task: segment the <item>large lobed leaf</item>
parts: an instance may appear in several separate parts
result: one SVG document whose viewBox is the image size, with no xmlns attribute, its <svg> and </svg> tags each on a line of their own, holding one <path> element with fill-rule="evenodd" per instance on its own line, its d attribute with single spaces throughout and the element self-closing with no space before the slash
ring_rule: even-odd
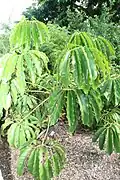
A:
<svg viewBox="0 0 120 180">
<path fill-rule="evenodd" d="M 91 90 L 89 93 L 90 94 L 85 94 L 83 91 L 78 89 L 77 91 L 76 89 L 76 94 L 79 106 L 80 106 L 80 110 L 81 114 L 82 122 L 84 125 L 91 126 L 93 122 L 94 119 L 96 119 L 97 123 L 100 121 L 101 112 L 102 108 L 102 104 L 99 92 Z"/>
<path fill-rule="evenodd" d="M 72 36 L 69 42 L 69 44 L 72 44 L 78 46 L 85 46 L 91 48 L 96 48 L 100 51 L 106 56 L 107 56 L 108 60 L 110 57 L 111 56 L 115 56 L 115 52 L 114 48 L 110 42 L 106 39 L 105 38 L 100 36 L 96 37 L 95 37 L 88 33 L 84 32 L 75 32 Z"/>
<path fill-rule="evenodd" d="M 64 149 L 61 145 L 56 142 L 51 142 L 53 143 L 46 146 L 47 145 L 34 145 L 24 146 L 21 150 L 21 152 L 18 160 L 18 164 L 17 171 L 19 175 L 22 175 L 24 170 L 25 164 L 27 164 L 28 170 L 36 179 L 47 180 L 51 180 L 54 176 L 58 176 L 58 175 L 63 167 L 64 167 L 65 159 L 65 154 Z"/>
<path fill-rule="evenodd" d="M 120 125 L 115 123 L 114 123 L 109 126 L 107 126 L 107 125 L 100 128 L 98 130 L 95 134 L 93 138 L 93 142 L 96 142 L 98 139 L 99 143 L 99 146 L 100 150 L 106 149 L 104 150 L 109 154 L 111 154 L 114 150 L 116 153 L 120 153 Z"/>
<path fill-rule="evenodd" d="M 12 121 L 11 125 L 12 124 L 8 130 L 7 135 L 9 144 L 14 147 L 19 148 L 25 144 L 26 142 L 36 138 L 36 135 L 35 130 L 38 128 L 31 123 L 33 122 L 29 123 L 26 119 L 25 121 L 19 122 L 20 121 L 13 123 Z M 6 121 L 3 127 L 4 127 L 4 129 L 11 124 L 6 123 L 8 122 Z"/>
<path fill-rule="evenodd" d="M 47 26 L 43 23 L 36 20 L 28 21 L 30 20 L 25 19 L 25 17 L 23 17 L 21 21 L 13 28 L 10 38 L 10 43 L 11 49 L 15 48 L 22 49 L 26 49 L 24 48 L 31 49 L 32 46 L 34 49 L 38 49 L 39 45 L 46 41 L 48 38 L 48 30 Z"/>
<path fill-rule="evenodd" d="M 5 108 L 7 110 L 10 106 L 12 101 L 11 100 L 13 100 L 14 104 L 16 104 L 19 93 L 20 94 L 23 96 L 25 92 L 26 86 L 26 79 L 30 79 L 28 80 L 32 82 L 33 86 L 34 85 L 38 77 L 41 76 L 45 69 L 48 71 L 49 71 L 47 67 L 48 62 L 48 58 L 47 57 L 44 53 L 37 50 L 26 50 L 19 54 L 15 52 L 6 55 L 2 57 L 1 62 L 1 67 L 0 78 L 1 82 L 0 86 L 1 100 L 1 108 Z M 27 74 L 28 72 L 28 76 Z"/>
<path fill-rule="evenodd" d="M 111 101 L 113 105 L 118 106 L 120 103 L 120 79 L 118 75 L 118 77 L 116 76 L 117 77 L 112 77 L 110 78 L 101 85 L 101 94 L 102 92 L 104 96 L 107 100 L 110 105 Z"/>
<path fill-rule="evenodd" d="M 110 72 L 110 69 L 109 64 L 106 57 L 98 50 L 95 48 L 91 48 L 81 46 L 74 48 L 69 51 L 69 49 L 66 53 L 66 55 L 64 59 L 62 59 L 59 68 L 59 75 L 61 79 L 62 84 L 66 87 L 68 86 L 68 83 L 67 84 L 66 82 L 68 77 L 68 82 L 69 82 L 70 77 L 73 77 L 70 79 L 73 79 L 77 87 L 82 89 L 86 92 L 88 92 L 90 87 L 97 87 L 97 82 L 100 83 L 99 81 L 103 78 L 104 79 L 105 79 L 109 76 Z"/>
</svg>

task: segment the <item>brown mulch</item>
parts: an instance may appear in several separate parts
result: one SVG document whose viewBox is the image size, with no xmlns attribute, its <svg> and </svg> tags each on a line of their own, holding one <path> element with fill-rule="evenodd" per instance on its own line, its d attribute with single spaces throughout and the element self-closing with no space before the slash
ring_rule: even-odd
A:
<svg viewBox="0 0 120 180">
<path fill-rule="evenodd" d="M 63 145 L 66 147 L 67 156 L 67 160 L 65 168 L 64 168 L 59 177 L 58 177 L 53 180 L 120 180 L 120 162 L 119 155 L 112 154 L 111 156 L 106 155 L 105 152 L 99 150 L 97 144 L 93 144 L 91 140 L 92 134 L 88 131 L 84 131 L 81 129 L 73 136 L 69 136 L 66 132 L 65 127 L 62 125 L 57 125 L 54 129 L 55 132 L 57 132 Z M 8 168 L 8 163 L 6 162 L 10 162 L 10 153 L 8 150 L 8 146 L 4 146 L 1 151 L 0 152 L 0 168 L 2 172 L 4 175 L 4 180 L 33 180 L 29 173 L 25 173 L 25 175 L 21 177 L 18 177 L 16 171 L 17 159 L 18 155 L 18 151 L 14 150 L 11 150 L 11 164 Z M 8 176 L 11 169 L 12 179 L 8 178 Z M 0 145 L 0 150 L 1 150 L 1 143 Z M 5 157 L 1 160 L 1 157 Z M 1 167 L 1 162 L 2 162 L 2 166 Z M 5 142 L 2 145 L 3 146 Z M 2 168 L 3 165 L 4 168 Z"/>
</svg>

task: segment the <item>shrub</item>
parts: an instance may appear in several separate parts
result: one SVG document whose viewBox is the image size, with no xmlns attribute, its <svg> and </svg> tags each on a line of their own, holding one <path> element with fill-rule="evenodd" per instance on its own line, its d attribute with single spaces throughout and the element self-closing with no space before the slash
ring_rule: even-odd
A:
<svg viewBox="0 0 120 180">
<path fill-rule="evenodd" d="M 27 166 L 29 172 L 33 175 L 35 179 L 48 180 L 59 174 L 65 163 L 65 150 L 55 137 L 51 136 L 50 130 L 58 121 L 63 111 L 66 113 L 69 127 L 69 131 L 72 135 L 74 133 L 79 122 L 90 127 L 91 127 L 94 122 L 97 125 L 98 129 L 93 138 L 93 142 L 99 139 L 99 146 L 101 150 L 103 149 L 110 155 L 113 151 L 120 152 L 120 125 L 119 118 L 120 114 L 119 110 L 120 98 L 120 77 L 116 70 L 112 71 L 112 66 L 110 61 L 111 57 L 116 55 L 113 47 L 110 42 L 103 37 L 99 36 L 97 37 L 85 32 L 75 32 L 70 38 L 67 44 L 64 48 L 63 52 L 57 51 L 60 56 L 56 62 L 55 70 L 51 73 L 48 67 L 49 60 L 45 53 L 39 50 L 43 48 L 43 44 L 49 42 L 49 35 L 47 26 L 43 23 L 33 19 L 30 21 L 24 18 L 14 28 L 10 37 L 10 42 L 11 52 L 2 57 L 1 62 L 2 69 L 0 76 L 1 81 L 0 86 L 1 104 L 0 109 L 1 115 L 4 110 L 5 112 L 4 123 L 1 129 L 2 135 L 7 134 L 9 144 L 14 147 L 20 149 L 20 155 L 18 161 L 18 166 L 17 170 L 19 175 L 23 175 L 24 167 Z M 79 113 L 75 112 L 79 109 Z"/>
</svg>

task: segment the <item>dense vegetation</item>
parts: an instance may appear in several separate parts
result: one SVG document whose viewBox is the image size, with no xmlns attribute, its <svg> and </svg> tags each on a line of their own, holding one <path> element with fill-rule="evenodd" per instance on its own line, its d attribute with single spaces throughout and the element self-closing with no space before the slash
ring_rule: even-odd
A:
<svg viewBox="0 0 120 180">
<path fill-rule="evenodd" d="M 67 10 L 70 9 L 70 11 L 74 13 L 82 11 L 88 16 L 94 17 L 94 15 L 101 15 L 102 11 L 102 9 L 105 5 L 109 10 L 109 13 L 112 14 L 112 17 L 111 17 L 113 21 L 117 22 L 119 21 L 120 11 L 120 4 L 119 0 L 76 0 L 41 0 L 36 0 L 35 6 L 30 6 L 26 12 L 23 14 L 29 18 L 30 18 L 33 16 L 37 19 L 43 22 L 53 21 L 51 22 L 57 21 L 58 24 L 62 26 L 68 26 L 67 15 Z M 40 1 L 40 4 L 36 6 L 37 2 L 38 4 Z"/>
<path fill-rule="evenodd" d="M 0 89 L 1 101 L 0 105 L 1 127 L 1 136 L 6 135 L 10 146 L 20 149 L 20 155 L 18 161 L 18 174 L 22 175 L 26 165 L 29 172 L 33 175 L 35 179 L 45 180 L 49 180 L 53 177 L 58 175 L 64 166 L 65 160 L 65 150 L 58 140 L 56 134 L 51 133 L 52 128 L 60 119 L 61 116 L 64 121 L 67 121 L 68 131 L 71 135 L 75 133 L 77 127 L 81 124 L 85 127 L 97 131 L 93 137 L 93 142 L 98 141 L 99 148 L 109 154 L 113 152 L 120 153 L 120 70 L 119 64 L 120 62 L 120 46 L 119 48 L 120 36 L 119 25 L 113 19 L 110 15 L 110 11 L 107 7 L 102 8 L 100 13 L 95 16 L 86 14 L 83 10 L 78 12 L 74 11 L 76 7 L 74 1 L 59 1 L 53 1 L 56 3 L 68 6 L 65 11 L 67 20 L 67 27 L 60 27 L 61 19 L 55 16 L 52 20 L 58 24 L 50 22 L 46 24 L 37 20 L 33 17 L 28 19 L 24 18 L 14 27 L 10 34 L 10 38 L 8 42 L 9 33 L 1 36 L 4 45 L 0 46 L 0 51 L 3 56 L 0 60 Z M 40 8 L 45 7 L 49 1 L 45 1 Z M 119 2 L 114 1 L 112 8 Z M 100 4 L 104 4 L 104 1 L 99 1 L 98 7 Z M 1 50 L 6 46 L 8 49 Z M 97 1 L 94 1 L 94 7 Z M 109 0 L 107 5 L 109 8 Z M 62 9 L 59 11 L 62 13 Z M 6 41 L 4 40 L 6 36 Z"/>
<path fill-rule="evenodd" d="M 78 0 L 76 4 L 76 0 L 75 1 L 65 0 L 44 0 L 42 1 L 36 0 L 33 6 L 29 7 L 23 14 L 29 19 L 33 17 L 37 18 L 36 19 L 46 23 L 48 22 L 56 24 L 67 29 L 69 34 L 71 34 L 78 30 L 79 31 L 83 31 L 91 33 L 98 36 L 99 35 L 104 37 L 110 41 L 114 46 L 116 48 L 117 60 L 118 62 L 120 47 L 120 23 L 119 25 L 120 19 L 120 2 L 117 0 L 110 1 L 108 0 L 101 0 L 103 1 L 95 0 L 81 1 L 81 5 Z M 87 8 L 88 9 L 90 9 L 88 14 Z M 42 2 L 39 4 L 37 3 Z M 96 11 L 95 9 L 96 6 Z"/>
<path fill-rule="evenodd" d="M 10 46 L 9 48 L 9 41 L 10 29 L 9 25 L 5 24 L 1 24 L 1 28 L 0 31 L 1 29 L 0 38 L 0 57 L 4 55 L 2 54 L 6 54 L 9 50 Z"/>
</svg>

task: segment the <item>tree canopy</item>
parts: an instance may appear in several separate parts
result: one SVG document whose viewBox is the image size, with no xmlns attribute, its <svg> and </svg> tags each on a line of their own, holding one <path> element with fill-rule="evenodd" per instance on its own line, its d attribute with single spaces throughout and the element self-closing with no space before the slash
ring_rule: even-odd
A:
<svg viewBox="0 0 120 180">
<path fill-rule="evenodd" d="M 120 1 L 118 0 L 83 0 L 61 0 L 42 0 L 44 1 L 39 1 L 34 5 L 28 8 L 26 12 L 22 13 L 28 18 L 31 19 L 32 15 L 33 16 L 37 19 L 44 22 L 53 21 L 57 20 L 59 24 L 63 26 L 67 26 L 67 18 L 66 20 L 67 10 L 69 9 L 73 12 L 79 11 L 83 11 L 88 16 L 101 15 L 103 6 L 107 6 L 109 9 L 110 14 L 112 14 L 112 20 L 118 22 L 120 17 Z"/>
</svg>

